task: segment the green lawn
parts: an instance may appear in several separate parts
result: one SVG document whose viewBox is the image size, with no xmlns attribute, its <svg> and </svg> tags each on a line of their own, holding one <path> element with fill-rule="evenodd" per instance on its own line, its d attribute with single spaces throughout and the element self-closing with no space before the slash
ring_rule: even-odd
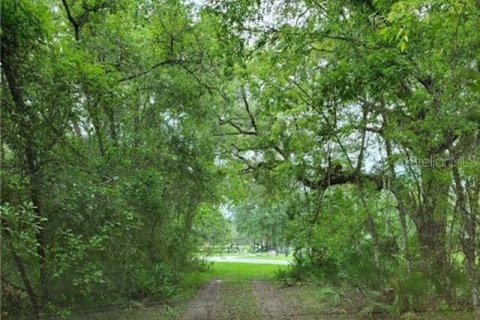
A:
<svg viewBox="0 0 480 320">
<path fill-rule="evenodd" d="M 277 271 L 289 268 L 289 266 L 254 264 L 244 263 L 214 262 L 211 268 L 208 272 L 194 272 L 186 276 L 181 283 L 181 290 L 184 292 L 196 290 L 204 284 L 216 279 L 227 281 L 249 281 L 259 279 L 270 280 L 274 278 Z"/>
<path fill-rule="evenodd" d="M 235 263 L 221 262 L 215 262 L 212 268 L 208 274 L 211 279 L 219 279 L 227 281 L 248 281 L 252 280 L 261 279 L 269 280 L 274 278 L 277 271 L 282 270 L 290 267 L 286 266 L 272 265 L 264 264 Z"/>
</svg>

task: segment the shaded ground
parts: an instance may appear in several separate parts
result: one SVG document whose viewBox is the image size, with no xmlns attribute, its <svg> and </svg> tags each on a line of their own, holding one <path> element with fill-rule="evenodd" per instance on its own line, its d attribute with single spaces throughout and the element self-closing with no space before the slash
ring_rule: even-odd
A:
<svg viewBox="0 0 480 320">
<path fill-rule="evenodd" d="M 222 282 L 215 280 L 199 291 L 198 295 L 191 303 L 181 320 L 316 320 L 390 319 L 386 316 L 379 315 L 362 317 L 356 313 L 352 313 L 348 308 L 330 306 L 319 301 L 317 295 L 313 293 L 314 288 L 306 287 L 281 288 L 270 281 L 259 280 L 226 281 Z M 442 313 L 413 314 L 409 317 L 405 315 L 401 319 L 445 320 L 449 319 L 464 320 L 480 320 L 472 314 L 462 312 Z"/>
<path fill-rule="evenodd" d="M 245 319 L 252 320 L 286 320 L 343 319 L 353 319 L 348 317 L 329 314 L 325 314 L 321 308 L 314 310 L 304 308 L 301 300 L 293 301 L 292 295 L 286 295 L 287 291 L 278 287 L 267 281 L 261 280 L 235 281 L 224 281 L 215 280 L 199 291 L 198 295 L 191 303 L 182 320 L 241 320 Z"/>
<path fill-rule="evenodd" d="M 312 285 L 297 286 L 286 288 L 278 286 L 273 280 L 278 269 L 285 269 L 290 267 L 282 265 L 259 265 L 244 263 L 216 263 L 209 272 L 192 273 L 184 279 L 182 288 L 178 295 L 162 305 L 138 305 L 132 308 L 93 313 L 76 314 L 68 319 L 77 320 L 96 319 L 109 320 L 259 320 L 314 320 L 367 319 L 382 319 L 381 317 L 363 318 L 358 315 L 357 303 L 353 297 L 347 296 L 334 306 L 324 299 L 318 286 Z M 400 319 L 453 320 L 480 320 L 471 313 L 461 312 L 418 314 L 410 318 L 404 316 Z"/>
<path fill-rule="evenodd" d="M 190 304 L 189 308 L 187 312 L 183 317 L 184 320 L 203 320 L 216 319 L 217 308 L 219 295 L 219 289 L 222 282 L 221 280 L 214 280 L 201 290 L 196 297 Z"/>
<path fill-rule="evenodd" d="M 241 281 L 239 282 L 225 282 L 221 289 L 222 301 L 222 308 L 218 315 L 218 320 L 259 320 L 263 319 L 262 313 L 253 294 L 253 293 L 250 281 Z"/>
<path fill-rule="evenodd" d="M 276 319 L 280 320 L 295 319 L 299 319 L 302 310 L 298 306 L 288 302 L 280 291 L 269 283 L 264 281 L 253 281 L 252 285 L 254 289 L 254 294 L 257 301 L 263 313 L 264 319 Z"/>
</svg>

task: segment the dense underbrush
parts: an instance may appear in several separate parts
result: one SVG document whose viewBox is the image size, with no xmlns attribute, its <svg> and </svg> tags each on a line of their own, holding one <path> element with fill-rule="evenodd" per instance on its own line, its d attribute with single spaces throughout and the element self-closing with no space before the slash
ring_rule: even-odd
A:
<svg viewBox="0 0 480 320">
<path fill-rule="evenodd" d="M 451 263 L 447 277 L 450 282 L 446 299 L 444 289 L 438 279 L 438 274 L 433 274 L 421 261 L 417 261 L 408 263 L 404 260 L 385 257 L 376 257 L 368 247 L 362 247 L 341 259 L 335 259 L 323 253 L 302 250 L 295 255 L 295 266 L 289 269 L 281 270 L 277 273 L 277 278 L 284 286 L 313 285 L 319 288 L 320 299 L 336 310 L 361 316 L 369 316 L 380 315 L 390 317 L 408 316 L 429 312 L 455 310 L 470 310 L 469 295 L 470 289 L 467 276 L 459 264 Z"/>
</svg>

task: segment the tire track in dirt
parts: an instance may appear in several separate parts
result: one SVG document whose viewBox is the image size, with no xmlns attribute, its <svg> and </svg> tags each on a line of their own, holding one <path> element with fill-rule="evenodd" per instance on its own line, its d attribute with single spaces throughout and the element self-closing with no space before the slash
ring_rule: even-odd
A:
<svg viewBox="0 0 480 320">
<path fill-rule="evenodd" d="M 292 299 L 283 293 L 282 289 L 276 287 L 271 283 L 267 281 L 253 281 L 252 284 L 254 295 L 257 301 L 257 303 L 263 314 L 263 318 L 266 320 L 320 320 L 347 319 L 351 320 L 352 318 L 337 317 L 336 315 L 330 315 L 310 310 L 304 306 L 301 300 L 297 299 Z"/>
<path fill-rule="evenodd" d="M 218 304 L 220 287 L 222 282 L 221 280 L 214 280 L 202 289 L 200 291 L 195 298 L 190 304 L 187 313 L 181 318 L 184 320 L 212 320 L 217 319 L 217 306 Z"/>
<path fill-rule="evenodd" d="M 265 319 L 272 320 L 279 320 L 298 319 L 298 313 L 295 307 L 288 303 L 286 301 L 283 296 L 268 283 L 264 281 L 253 281 L 252 284 L 255 297 L 260 308 L 261 309 Z"/>
</svg>

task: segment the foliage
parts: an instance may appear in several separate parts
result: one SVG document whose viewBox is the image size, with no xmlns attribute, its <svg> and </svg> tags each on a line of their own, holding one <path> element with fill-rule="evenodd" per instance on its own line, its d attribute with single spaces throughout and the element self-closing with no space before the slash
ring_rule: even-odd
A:
<svg viewBox="0 0 480 320">
<path fill-rule="evenodd" d="M 26 302 L 22 305 L 30 317 L 50 312 L 89 307 L 97 308 L 133 299 L 161 301 L 172 295 L 183 272 L 196 268 L 194 253 L 198 239 L 194 230 L 209 218 L 205 208 L 215 208 L 219 201 L 216 187 L 221 176 L 214 163 L 215 97 L 210 91 L 214 83 L 205 81 L 219 72 L 215 65 L 221 58 L 216 49 L 216 39 L 212 35 L 215 19 L 195 19 L 193 8 L 178 1 L 144 2 L 118 1 L 10 1 L 2 1 L 2 110 L 2 195 L 2 279 L 19 288 Z M 222 216 L 214 215 L 218 228 L 203 231 L 202 237 L 215 241 L 227 237 Z M 2 309 L 12 311 L 19 303 L 3 300 Z"/>
<path fill-rule="evenodd" d="M 432 307 L 477 308 L 479 304 L 480 134 L 479 4 L 475 1 L 446 0 L 278 1 L 225 0 L 196 4 L 179 0 L 143 1 L 65 0 L 5 0 L 1 2 L 1 177 L 2 279 L 10 293 L 2 295 L 2 307 L 9 312 L 38 318 L 44 312 L 66 316 L 74 308 L 99 307 L 137 299 L 161 301 L 174 294 L 181 276 L 202 267 L 194 252 L 204 245 L 214 248 L 240 242 L 269 247 L 294 247 L 296 266 L 281 275 L 289 285 L 302 280 L 335 287 L 350 286 L 370 301 L 364 313 L 382 311 L 396 315 Z M 333 302 L 342 295 L 325 289 Z"/>
<path fill-rule="evenodd" d="M 207 245 L 208 247 L 215 246 L 223 246 L 230 242 L 231 231 L 230 226 L 228 222 L 222 214 L 219 209 L 212 207 L 208 207 L 204 205 L 200 207 L 196 217 L 195 227 L 194 228 L 200 241 L 201 245 Z"/>
<path fill-rule="evenodd" d="M 478 308 L 478 175 L 466 169 L 472 159 L 478 160 L 478 122 L 473 121 L 479 92 L 473 79 L 478 77 L 478 37 L 471 28 L 478 22 L 478 4 L 472 2 L 407 0 L 403 1 L 304 1 L 288 3 L 245 1 L 230 8 L 222 2 L 212 5 L 212 9 L 223 21 L 225 38 L 247 39 L 235 49 L 240 51 L 232 96 L 235 106 L 224 111 L 223 122 L 233 147 L 230 161 L 243 165 L 240 170 L 275 195 L 287 209 L 289 221 L 285 236 L 296 249 L 296 267 L 289 276 L 295 280 L 315 278 L 331 281 L 337 285 L 345 282 L 357 289 L 381 292 L 392 289 L 397 299 L 382 303 L 391 306 L 396 314 L 419 307 L 425 301 L 441 301 L 453 308 L 458 302 L 457 289 L 453 282 L 455 271 L 463 267 L 469 280 L 470 304 Z M 425 291 L 414 286 L 423 282 Z"/>
<path fill-rule="evenodd" d="M 139 296 L 149 297 L 153 299 L 164 299 L 170 297 L 174 294 L 176 289 L 174 285 L 178 280 L 179 275 L 167 264 L 159 262 L 160 263 L 153 263 L 151 267 L 142 269 L 138 271 L 138 284 L 140 292 Z"/>
</svg>

